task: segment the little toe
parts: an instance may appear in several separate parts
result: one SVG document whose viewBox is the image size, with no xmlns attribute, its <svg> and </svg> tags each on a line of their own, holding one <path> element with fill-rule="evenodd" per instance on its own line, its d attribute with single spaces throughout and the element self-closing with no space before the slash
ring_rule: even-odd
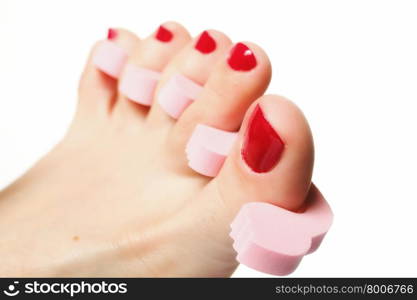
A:
<svg viewBox="0 0 417 300">
<path fill-rule="evenodd" d="M 96 43 L 92 50 L 81 78 L 79 85 L 79 108 L 76 116 L 83 118 L 90 118 L 93 111 L 102 115 L 107 116 L 113 106 L 117 92 L 117 79 L 129 55 L 139 41 L 138 37 L 127 30 L 112 28 L 108 30 L 107 40 L 102 40 Z"/>
</svg>

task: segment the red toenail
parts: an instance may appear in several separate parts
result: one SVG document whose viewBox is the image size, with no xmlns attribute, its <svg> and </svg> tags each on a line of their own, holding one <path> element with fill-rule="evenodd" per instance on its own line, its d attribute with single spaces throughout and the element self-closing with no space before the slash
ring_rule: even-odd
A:
<svg viewBox="0 0 417 300">
<path fill-rule="evenodd" d="M 245 44 L 241 43 L 237 43 L 232 49 L 230 53 L 230 55 L 228 59 L 228 62 L 231 68 L 238 71 L 248 71 L 254 68 L 257 64 L 256 58 L 252 51 Z"/>
<path fill-rule="evenodd" d="M 115 29 L 109 28 L 108 31 L 107 38 L 108 40 L 112 40 L 116 38 L 117 36 L 117 31 Z"/>
<path fill-rule="evenodd" d="M 163 42 L 169 42 L 173 37 L 173 36 L 172 32 L 167 29 L 163 26 L 161 25 L 158 29 L 157 33 L 156 34 L 156 39 Z"/>
<path fill-rule="evenodd" d="M 244 140 L 242 151 L 242 157 L 249 167 L 254 171 L 258 173 L 262 173 L 270 171 L 278 162 L 281 156 L 281 154 L 284 148 L 284 144 L 277 132 L 276 132 L 265 118 L 261 108 L 258 103 L 255 108 L 250 118 L 248 128 Z"/>
<path fill-rule="evenodd" d="M 216 49 L 216 43 L 215 41 L 206 30 L 200 36 L 195 46 L 196 49 L 202 53 L 206 54 L 212 52 Z"/>
</svg>

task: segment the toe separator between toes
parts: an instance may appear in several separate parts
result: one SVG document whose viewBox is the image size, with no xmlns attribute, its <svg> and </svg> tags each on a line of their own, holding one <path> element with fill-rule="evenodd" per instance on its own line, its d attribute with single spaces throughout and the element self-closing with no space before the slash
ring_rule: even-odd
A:
<svg viewBox="0 0 417 300">
<path fill-rule="evenodd" d="M 161 76 L 160 72 L 158 72 L 148 69 L 136 66 L 132 64 L 127 64 L 122 77 L 119 87 L 119 91 L 130 100 L 137 103 L 147 106 L 151 106 L 155 90 L 159 80 Z"/>
<path fill-rule="evenodd" d="M 189 167 L 201 174 L 209 177 L 213 177 L 217 176 L 237 137 L 237 132 L 230 132 L 218 129 L 202 124 L 198 124 L 194 130 L 186 146 L 185 150 Z"/>
<path fill-rule="evenodd" d="M 101 42 L 96 51 L 93 58 L 93 63 L 99 70 L 108 75 L 114 78 L 118 78 L 119 77 L 124 66 L 128 58 L 127 51 L 117 45 L 113 42 L 105 40 Z"/>
<path fill-rule="evenodd" d="M 161 89 L 158 96 L 158 100 L 159 104 L 164 111 L 174 119 L 178 119 L 183 112 L 198 96 L 203 88 L 202 86 L 198 84 L 186 77 L 180 74 L 176 74 L 171 77 L 168 81 Z"/>
</svg>

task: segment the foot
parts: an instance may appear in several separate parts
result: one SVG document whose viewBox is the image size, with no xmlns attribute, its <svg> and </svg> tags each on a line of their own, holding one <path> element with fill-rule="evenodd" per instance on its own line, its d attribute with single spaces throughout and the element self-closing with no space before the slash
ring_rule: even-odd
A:
<svg viewBox="0 0 417 300">
<path fill-rule="evenodd" d="M 246 42 L 235 45 L 221 32 L 209 30 L 193 39 L 181 25 L 169 21 L 144 40 L 123 29 L 111 29 L 108 41 L 100 41 L 93 48 L 80 82 L 78 109 L 71 127 L 63 140 L 57 146 L 22 177 L 0 193 L 0 235 L 2 239 L 0 254 L 3 258 L 0 270 L 2 276 L 206 276 L 230 276 L 237 266 L 229 232 L 231 222 L 243 203 L 253 201 L 266 201 L 291 210 L 299 208 L 309 192 L 313 162 L 313 143 L 309 127 L 300 110 L 290 101 L 278 96 L 262 96 L 270 82 L 271 68 L 267 55 L 255 44 Z M 201 175 L 189 168 L 185 153 L 186 144 L 197 123 L 228 131 L 239 131 L 238 138 L 217 177 L 212 178 Z M 173 91 L 166 89 L 171 78 L 179 74 L 192 81 L 199 95 L 184 111 L 176 112 L 168 109 L 161 99 Z M 126 83 L 129 68 L 147 68 L 157 81 L 156 90 L 147 97 L 139 98 L 120 87 Z M 104 42 L 115 46 L 119 61 L 113 63 L 123 65 L 121 72 L 114 65 L 100 70 L 94 62 Z"/>
</svg>

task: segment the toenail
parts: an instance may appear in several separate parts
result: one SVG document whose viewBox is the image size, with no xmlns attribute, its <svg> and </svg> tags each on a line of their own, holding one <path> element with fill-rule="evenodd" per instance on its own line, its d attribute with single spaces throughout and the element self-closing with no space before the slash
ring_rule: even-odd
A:
<svg viewBox="0 0 417 300">
<path fill-rule="evenodd" d="M 167 42 L 171 41 L 173 37 L 173 33 L 169 30 L 163 26 L 161 24 L 158 29 L 155 38 L 162 42 Z"/>
<path fill-rule="evenodd" d="M 117 30 L 113 29 L 114 28 L 110 28 L 108 29 L 107 38 L 108 40 L 112 40 L 116 39 L 117 35 Z"/>
<path fill-rule="evenodd" d="M 111 77 L 118 78 L 127 59 L 127 53 L 124 49 L 117 45 L 113 42 L 105 40 L 101 42 L 94 55 L 93 63 L 97 68 Z"/>
<path fill-rule="evenodd" d="M 211 177 L 215 177 L 219 172 L 237 137 L 237 133 L 225 131 L 201 124 L 198 124 L 194 130 L 186 146 L 186 153 L 189 167 L 200 174 Z"/>
<path fill-rule="evenodd" d="M 202 86 L 182 75 L 176 74 L 162 87 L 159 93 L 158 97 L 158 101 L 161 107 L 167 114 L 176 119 L 180 116 L 185 109 L 196 99 L 202 90 Z"/>
<path fill-rule="evenodd" d="M 130 64 L 128 64 L 125 70 L 119 87 L 119 91 L 129 99 L 133 101 L 143 105 L 150 106 L 153 98 L 155 89 L 158 82 L 160 78 L 160 73 L 155 71 L 143 68 Z"/>
<path fill-rule="evenodd" d="M 201 53 L 206 54 L 213 52 L 216 48 L 216 43 L 215 41 L 206 30 L 200 36 L 195 46 L 195 50 L 196 49 L 201 52 Z"/>
<path fill-rule="evenodd" d="M 231 50 L 230 55 L 228 59 L 228 63 L 231 68 L 237 71 L 248 71 L 254 68 L 257 64 L 256 58 L 252 50 L 242 43 L 237 43 Z"/>
<path fill-rule="evenodd" d="M 264 173 L 273 169 L 278 162 L 284 148 L 284 144 L 277 132 L 273 128 L 269 122 L 267 121 L 259 104 L 257 104 L 253 111 L 249 121 L 247 131 L 245 135 L 241 154 L 244 160 L 252 170 L 258 173 Z"/>
</svg>

